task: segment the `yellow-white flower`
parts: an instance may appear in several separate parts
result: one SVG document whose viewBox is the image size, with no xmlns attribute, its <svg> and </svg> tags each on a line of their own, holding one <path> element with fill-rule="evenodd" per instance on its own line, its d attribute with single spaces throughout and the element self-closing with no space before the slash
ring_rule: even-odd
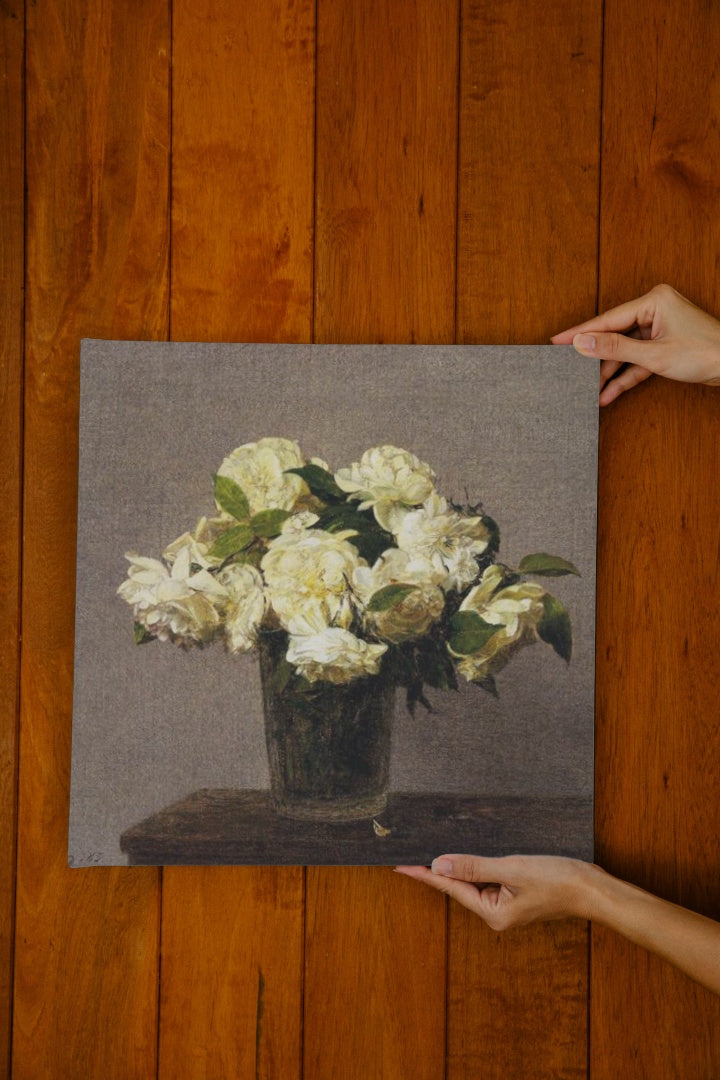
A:
<svg viewBox="0 0 720 1080">
<path fill-rule="evenodd" d="M 498 671 L 509 658 L 515 647 L 537 640 L 536 628 L 544 614 L 543 597 L 547 594 L 541 585 L 531 582 L 521 582 L 498 588 L 502 583 L 504 572 L 501 567 L 494 565 L 486 569 L 479 585 L 471 590 L 460 606 L 460 610 L 476 612 L 485 622 L 498 628 L 477 653 L 461 657 L 457 664 L 458 670 L 470 681 L 480 680 L 492 671 Z"/>
<path fill-rule="evenodd" d="M 149 634 L 162 641 L 172 641 L 184 645 L 208 641 L 216 634 L 221 620 L 216 604 L 224 602 L 225 590 L 207 569 L 194 570 L 193 557 L 195 553 L 191 543 L 177 548 L 174 552 L 174 559 L 170 570 L 162 561 L 129 553 L 125 556 L 130 563 L 127 579 L 118 588 L 118 593 L 133 609 L 135 620 L 143 626 Z"/>
<path fill-rule="evenodd" d="M 163 553 L 163 559 L 170 567 L 174 564 L 178 555 L 185 551 L 188 553 L 190 566 L 206 569 L 218 564 L 219 560 L 209 558 L 208 554 L 209 544 L 198 538 L 198 530 L 204 527 L 206 519 L 201 519 L 195 532 L 191 533 L 187 532 L 183 534 L 166 547 Z"/>
<path fill-rule="evenodd" d="M 316 617 L 307 618 L 299 615 L 290 621 L 290 634 L 286 660 L 294 667 L 296 673 L 311 682 L 323 681 L 338 684 L 346 684 L 356 679 L 378 674 L 382 657 L 387 649 L 386 645 L 366 642 L 345 629 L 339 627 L 323 626 Z"/>
<path fill-rule="evenodd" d="M 226 640 L 228 649 L 232 654 L 252 650 L 257 642 L 257 633 L 266 611 L 267 603 L 262 577 L 255 567 L 247 565 L 230 564 L 218 573 L 217 580 L 226 591 L 223 606 Z"/>
<path fill-rule="evenodd" d="M 346 539 L 354 533 L 347 531 L 332 534 L 319 530 L 310 529 L 297 532 L 284 533 L 271 541 L 261 563 L 270 603 L 282 626 L 288 630 L 291 619 L 296 616 L 317 617 L 325 624 L 348 628 L 353 616 L 352 600 L 349 585 L 353 572 L 362 562 L 356 549 Z"/>
<path fill-rule="evenodd" d="M 292 510 L 299 498 L 309 496 L 309 489 L 300 476 L 289 474 L 285 470 L 304 466 L 305 460 L 296 441 L 283 438 L 270 437 L 240 446 L 223 460 L 217 475 L 229 477 L 238 485 L 248 499 L 251 516 L 262 510 L 274 508 Z"/>
<path fill-rule="evenodd" d="M 352 582 L 355 595 L 365 609 L 374 595 L 382 589 L 392 585 L 409 585 L 413 589 L 384 611 L 363 611 L 364 625 L 378 636 L 392 643 L 396 643 L 421 637 L 442 614 L 445 606 L 445 597 L 440 585 L 445 581 L 446 573 L 423 556 L 415 557 L 396 548 L 389 548 L 372 567 L 360 566 L 354 571 Z"/>
<path fill-rule="evenodd" d="M 446 499 L 433 492 L 420 508 L 412 510 L 396 508 L 390 513 L 388 521 L 399 548 L 416 557 L 425 557 L 444 569 L 447 576 L 444 588 L 462 590 L 476 579 L 478 572 L 477 557 L 486 551 L 489 541 L 489 532 L 482 518 L 463 515 L 449 508 Z"/>
<path fill-rule="evenodd" d="M 361 460 L 335 473 L 335 480 L 340 489 L 359 501 L 361 510 L 372 507 L 377 520 L 382 527 L 388 529 L 388 513 L 398 505 L 408 507 L 420 505 L 433 492 L 435 475 L 431 467 L 409 452 L 391 445 L 384 445 L 369 449 L 362 455 Z"/>
</svg>

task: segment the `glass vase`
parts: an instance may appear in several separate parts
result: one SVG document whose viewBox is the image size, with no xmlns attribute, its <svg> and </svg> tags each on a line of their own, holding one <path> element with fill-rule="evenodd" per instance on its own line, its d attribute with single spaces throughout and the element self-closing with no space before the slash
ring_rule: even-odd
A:
<svg viewBox="0 0 720 1080">
<path fill-rule="evenodd" d="M 318 682 L 310 684 L 302 691 L 293 688 L 294 680 L 283 688 L 279 672 L 285 660 L 287 637 L 281 633 L 267 633 L 259 642 L 260 664 L 272 799 L 277 811 L 288 817 L 310 820 L 343 821 L 373 817 L 381 813 L 387 805 L 392 717 L 394 705 L 394 686 L 382 675 L 355 680 L 345 685 Z"/>
</svg>

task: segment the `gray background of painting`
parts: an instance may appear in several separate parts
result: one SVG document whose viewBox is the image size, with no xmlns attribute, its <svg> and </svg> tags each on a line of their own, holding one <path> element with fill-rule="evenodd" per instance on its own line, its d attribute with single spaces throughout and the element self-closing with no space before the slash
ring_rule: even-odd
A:
<svg viewBox="0 0 720 1080">
<path fill-rule="evenodd" d="M 575 651 L 569 667 L 543 644 L 523 650 L 498 677 L 499 701 L 473 686 L 463 685 L 460 694 L 431 692 L 436 712 L 409 717 L 399 696 L 393 737 L 392 788 L 398 791 L 541 795 L 588 795 L 593 784 L 594 633 L 597 419 L 597 370 L 566 347 L 236 345 L 85 341 L 82 354 L 75 683 L 69 852 L 71 865 L 125 863 L 117 841 L 124 828 L 201 787 L 263 788 L 268 786 L 257 662 L 253 656 L 231 657 L 219 646 L 188 651 L 158 643 L 134 646 L 131 610 L 115 593 L 126 572 L 126 550 L 157 557 L 165 546 L 213 508 L 211 474 L 235 446 L 272 434 L 297 439 L 306 455 L 323 457 L 334 469 L 356 460 L 370 446 L 388 442 L 411 450 L 435 469 L 439 492 L 460 501 L 480 502 L 501 528 L 500 558 L 511 566 L 528 552 L 548 551 L 573 560 L 584 576 L 553 579 L 547 583 L 571 610 Z"/>
</svg>

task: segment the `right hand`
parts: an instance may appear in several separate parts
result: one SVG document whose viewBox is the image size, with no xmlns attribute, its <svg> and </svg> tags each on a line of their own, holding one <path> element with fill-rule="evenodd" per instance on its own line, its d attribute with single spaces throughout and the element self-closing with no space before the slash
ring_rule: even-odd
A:
<svg viewBox="0 0 720 1080">
<path fill-rule="evenodd" d="M 535 922 L 575 916 L 589 918 L 589 898 L 596 878 L 608 876 L 599 867 L 570 858 L 538 855 L 527 856 L 517 855 L 495 858 L 458 854 L 439 856 L 430 868 L 418 866 L 397 866 L 396 870 L 451 896 L 480 917 L 493 929 L 498 931 Z"/>
<path fill-rule="evenodd" d="M 679 381 L 720 385 L 720 322 L 694 305 L 669 285 L 657 285 L 643 296 L 630 301 L 556 335 L 551 339 L 554 344 L 572 344 L 582 355 L 599 359 L 601 382 L 600 405 L 607 405 L 625 391 L 655 374 Z"/>
</svg>

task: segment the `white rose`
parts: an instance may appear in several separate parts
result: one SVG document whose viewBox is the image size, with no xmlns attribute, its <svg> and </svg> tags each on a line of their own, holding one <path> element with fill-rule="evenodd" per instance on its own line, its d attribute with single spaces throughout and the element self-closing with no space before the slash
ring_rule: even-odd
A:
<svg viewBox="0 0 720 1080">
<path fill-rule="evenodd" d="M 446 577 L 443 569 L 438 569 L 430 560 L 423 557 L 414 557 L 394 547 L 385 551 L 372 567 L 358 567 L 353 574 L 353 590 L 365 609 L 376 592 L 390 585 L 409 585 L 414 587 L 407 595 L 384 611 L 364 612 L 364 621 L 367 628 L 385 640 L 396 643 L 421 637 L 444 612 L 445 598 L 440 585 Z"/>
<path fill-rule="evenodd" d="M 226 591 L 226 597 L 223 603 L 226 641 L 230 653 L 237 653 L 251 650 L 257 644 L 257 633 L 266 611 L 267 603 L 262 576 L 254 567 L 247 565 L 231 564 L 218 573 L 218 581 Z"/>
<path fill-rule="evenodd" d="M 546 592 L 538 583 L 522 582 L 500 588 L 504 573 L 501 567 L 493 565 L 487 568 L 479 585 L 472 589 L 460 606 L 460 611 L 474 611 L 487 623 L 498 627 L 479 652 L 459 658 L 457 666 L 462 675 L 470 681 L 478 681 L 491 672 L 499 670 L 507 661 L 515 648 L 537 640 L 536 628 L 544 613 L 543 598 Z"/>
<path fill-rule="evenodd" d="M 218 560 L 208 558 L 209 544 L 198 539 L 197 531 L 192 534 L 187 531 L 166 547 L 162 554 L 165 562 L 171 566 L 175 563 L 178 554 L 184 551 L 188 551 L 190 564 L 203 569 L 208 569 L 213 565 L 217 565 Z M 202 519 L 198 524 L 199 529 L 205 523 L 206 519 Z"/>
<path fill-rule="evenodd" d="M 286 470 L 303 466 L 305 462 L 297 442 L 288 439 L 270 437 L 240 446 L 225 458 L 218 470 L 218 475 L 229 477 L 239 486 L 248 499 L 251 516 L 262 510 L 274 508 L 292 510 L 298 499 L 309 495 L 309 489 L 303 480 L 295 474 L 287 474 Z"/>
<path fill-rule="evenodd" d="M 285 533 L 271 541 L 261 563 L 271 605 L 286 630 L 293 616 L 315 614 L 327 625 L 349 626 L 353 616 L 352 599 L 348 584 L 356 567 L 362 563 L 357 551 L 346 539 L 352 532 L 327 533 L 321 530 L 309 530 Z"/>
<path fill-rule="evenodd" d="M 383 644 L 374 644 L 361 640 L 345 629 L 327 626 L 318 630 L 313 621 L 308 622 L 301 617 L 291 620 L 291 630 L 286 660 L 295 667 L 296 673 L 311 682 L 324 681 L 336 684 L 346 684 L 356 679 L 376 675 L 379 671 L 381 659 L 388 647 Z M 307 629 L 312 632 L 308 633 L 301 632 Z"/>
<path fill-rule="evenodd" d="M 360 510 L 373 508 L 376 519 L 382 527 L 387 529 L 388 514 L 398 504 L 408 507 L 420 505 L 433 492 L 435 475 L 431 467 L 409 452 L 391 445 L 384 445 L 367 450 L 362 456 L 361 460 L 335 473 L 335 480 L 341 490 L 349 494 L 350 498 L 360 500 Z"/>
<path fill-rule="evenodd" d="M 435 565 L 443 567 L 447 575 L 444 588 L 461 590 L 471 584 L 478 574 L 476 557 L 484 553 L 488 546 L 490 534 L 482 518 L 466 516 L 448 508 L 447 500 L 434 492 L 419 509 L 409 510 L 396 507 L 390 513 L 388 522 L 398 547 L 414 556 L 430 559 Z"/>
<path fill-rule="evenodd" d="M 159 560 L 128 553 L 126 557 L 130 563 L 127 579 L 118 588 L 118 593 L 133 609 L 135 620 L 143 626 L 150 635 L 162 641 L 172 641 L 184 645 L 209 641 L 217 633 L 221 619 L 215 603 L 222 603 L 226 591 L 206 569 L 191 570 L 193 550 L 189 544 L 176 549 L 171 570 Z"/>
</svg>

